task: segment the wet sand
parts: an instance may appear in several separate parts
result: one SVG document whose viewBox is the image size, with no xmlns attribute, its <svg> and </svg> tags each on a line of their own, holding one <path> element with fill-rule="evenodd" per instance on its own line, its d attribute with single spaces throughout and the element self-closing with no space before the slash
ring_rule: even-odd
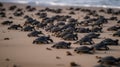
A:
<svg viewBox="0 0 120 67">
<path fill-rule="evenodd" d="M 47 32 L 43 29 L 38 29 L 40 30 L 47 35 L 51 35 L 51 38 L 53 39 L 54 43 L 50 44 L 32 44 L 33 40 L 37 38 L 38 37 L 29 37 L 26 35 L 30 32 L 25 32 L 18 30 L 10 30 L 6 29 L 10 26 L 2 25 L 0 23 L 0 63 L 0 67 L 13 67 L 14 64 L 18 66 L 19 67 L 70 67 L 70 62 L 75 62 L 78 64 L 82 67 L 93 67 L 99 63 L 97 63 L 98 59 L 96 59 L 96 56 L 100 56 L 102 57 L 112 55 L 110 56 L 120 57 L 120 52 L 119 54 L 120 48 L 120 46 L 109 46 L 110 48 L 110 50 L 106 51 L 96 51 L 95 54 L 78 54 L 74 52 L 74 49 L 79 46 L 81 46 L 78 44 L 73 44 L 71 45 L 72 49 L 56 49 L 50 47 L 56 42 L 63 41 L 63 39 L 52 36 L 52 33 L 48 32 Z M 39 9 L 43 9 L 46 7 L 41 6 L 36 6 L 36 10 L 32 12 L 27 12 L 25 8 L 27 5 L 8 3 L 4 3 L 4 6 L 3 6 L 6 10 L 6 16 L 8 17 L 1 18 L 0 16 L 0 22 L 1 23 L 6 20 L 12 20 L 13 22 L 13 24 L 19 24 L 24 25 L 22 24 L 26 21 L 25 20 L 23 17 L 26 15 L 28 15 L 38 20 L 39 21 L 41 21 L 41 19 L 37 16 L 34 14 L 37 13 Z M 112 34 L 116 31 L 107 31 L 107 27 L 108 28 L 112 26 L 117 24 L 115 20 L 114 21 L 110 21 L 109 19 L 108 23 L 103 25 L 103 33 L 100 33 L 100 39 L 94 39 L 95 43 L 99 43 L 101 41 L 106 38 L 119 39 L 119 45 L 120 43 L 120 37 L 113 37 Z M 14 11 L 12 11 L 8 10 L 9 6 L 11 6 L 12 5 L 16 5 L 18 9 L 19 8 L 23 8 L 23 11 L 25 11 L 23 16 L 18 17 L 13 16 Z M 83 19 L 83 18 L 86 14 L 86 13 L 79 11 L 75 11 L 76 14 L 74 15 L 70 15 L 71 16 L 74 18 L 78 19 L 78 21 L 84 20 Z M 109 15 L 104 13 L 99 13 L 98 10 L 102 9 L 106 9 L 104 8 L 99 8 L 91 7 L 89 8 L 85 7 L 81 7 L 79 8 L 84 8 L 88 9 L 95 10 L 97 11 L 99 15 L 102 15 L 106 17 L 107 18 L 112 17 L 110 16 L 114 16 L 110 14 Z M 70 7 L 57 7 L 53 6 L 55 7 L 48 7 L 51 8 L 55 8 L 53 9 L 59 8 L 63 9 L 62 13 L 61 13 L 57 15 L 69 15 L 69 14 L 69 10 L 66 9 Z M 88 33 L 78 33 L 78 39 L 79 39 L 86 35 Z M 48 16 L 50 17 L 56 15 L 56 13 L 47 12 Z M 66 55 L 66 51 L 70 51 L 73 55 L 74 56 L 68 56 Z M 114 15 L 119 19 L 120 19 L 120 15 Z M 4 38 L 10 38 L 10 40 L 4 40 Z M 9 58 L 10 60 L 11 61 L 7 61 L 4 59 Z M 14 17 L 12 18 L 14 19 L 9 19 L 10 16 L 12 16 Z M 53 50 L 48 50 L 45 48 L 50 48 Z M 60 59 L 56 59 L 57 56 L 61 58 Z M 70 41 L 71 43 L 76 42 L 74 41 Z M 86 26 L 81 26 L 84 27 Z M 88 44 L 87 46 L 89 46 Z"/>
</svg>

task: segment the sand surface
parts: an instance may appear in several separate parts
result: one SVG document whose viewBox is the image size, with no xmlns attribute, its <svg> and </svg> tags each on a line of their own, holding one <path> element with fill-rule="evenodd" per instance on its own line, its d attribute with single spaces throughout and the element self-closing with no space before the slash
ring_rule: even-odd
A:
<svg viewBox="0 0 120 67">
<path fill-rule="evenodd" d="M 50 47 L 56 42 L 63 41 L 63 39 L 55 37 L 56 36 L 51 36 L 52 40 L 53 38 L 54 43 L 50 44 L 39 44 L 41 45 L 32 44 L 33 40 L 37 38 L 38 37 L 29 37 L 26 35 L 30 32 L 25 32 L 18 30 L 10 30 L 6 29 L 10 26 L 5 26 L 0 24 L 0 67 L 13 67 L 14 64 L 18 66 L 19 67 L 70 67 L 70 62 L 77 62 L 75 63 L 80 64 L 81 67 L 93 67 L 98 64 L 97 61 L 99 60 L 94 57 L 99 56 L 101 56 L 102 57 L 111 55 L 116 57 L 120 57 L 120 46 L 109 46 L 110 48 L 110 50 L 106 51 L 96 51 L 96 53 L 94 54 L 78 54 L 74 52 L 74 48 L 80 46 L 79 44 L 72 44 L 72 49 L 54 49 Z M 0 16 L 0 23 L 5 20 L 10 20 L 14 21 L 14 24 L 19 24 L 23 25 L 23 24 L 25 21 L 24 16 L 18 17 L 17 17 L 13 16 L 13 11 L 9 11 L 8 8 L 11 5 L 17 5 L 17 8 L 23 8 L 24 12 L 24 15 L 28 15 L 31 16 L 36 19 L 40 21 L 41 21 L 41 19 L 35 15 L 33 14 L 37 13 L 38 10 L 46 8 L 44 7 L 40 7 L 36 6 L 37 10 L 33 12 L 28 12 L 25 10 L 25 6 L 27 5 L 15 4 L 5 3 L 3 7 L 7 10 L 5 11 L 8 17 L 2 18 Z M 118 21 L 109 21 L 109 23 L 103 25 L 104 29 L 103 28 L 103 33 L 100 33 L 100 39 L 94 39 L 95 43 L 98 43 L 105 38 L 109 38 L 118 39 L 120 40 L 120 37 L 114 37 L 113 38 L 112 33 L 116 32 L 114 31 L 107 31 L 106 29 L 111 26 L 118 24 L 116 22 Z M 71 16 L 77 19 L 78 19 L 79 16 L 79 21 L 83 19 L 83 17 L 87 14 L 83 13 L 85 12 L 75 11 L 76 14 Z M 60 14 L 58 15 L 67 15 L 69 11 L 65 8 L 69 8 L 67 7 L 49 7 L 52 8 L 62 8 L 63 10 L 64 11 Z M 44 31 L 43 29 L 38 29 L 40 30 L 47 35 L 52 35 L 52 33 Z M 79 33 L 79 39 L 83 37 L 83 36 L 87 34 L 88 33 Z M 74 56 L 68 56 L 66 55 L 66 51 L 70 51 L 73 55 Z M 110 17 L 113 15 L 109 15 L 104 13 L 98 13 L 106 17 Z M 48 12 L 48 16 L 50 17 L 57 14 L 49 12 Z M 90 7 L 92 8 L 87 8 L 93 10 L 98 10 L 102 8 L 94 8 Z M 8 38 L 7 37 L 11 39 L 9 40 L 4 40 L 4 38 Z M 9 58 L 10 60 L 11 61 L 7 61 L 4 59 Z M 119 18 L 120 20 L 120 15 L 114 15 Z M 46 50 L 46 48 L 50 48 L 53 50 Z M 12 18 L 14 19 L 9 19 L 9 17 L 12 16 L 14 17 Z M 60 59 L 56 59 L 57 56 L 61 58 Z M 72 43 L 76 41 L 71 41 Z M 80 7 L 83 8 L 85 7 Z M 120 44 L 120 41 L 119 42 Z"/>
</svg>

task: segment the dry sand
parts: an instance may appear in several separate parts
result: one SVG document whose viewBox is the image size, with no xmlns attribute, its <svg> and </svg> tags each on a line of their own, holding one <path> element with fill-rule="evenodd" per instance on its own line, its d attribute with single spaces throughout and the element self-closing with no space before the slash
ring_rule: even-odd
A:
<svg viewBox="0 0 120 67">
<path fill-rule="evenodd" d="M 95 67 L 93 66 L 99 64 L 97 63 L 98 59 L 94 58 L 97 56 L 101 56 L 102 57 L 110 55 L 117 57 L 120 57 L 120 46 L 110 46 L 110 49 L 112 50 L 106 51 L 96 51 L 96 53 L 91 55 L 92 54 L 78 54 L 73 51 L 75 47 L 79 46 L 81 45 L 76 44 L 72 44 L 73 49 L 54 49 L 50 47 L 54 44 L 42 44 L 40 45 L 32 44 L 32 41 L 37 37 L 29 37 L 26 35 L 30 32 L 24 32 L 17 30 L 7 30 L 8 26 L 6 26 L 0 25 L 0 67 L 13 67 L 14 64 L 18 65 L 18 67 L 70 67 L 70 62 L 74 62 L 73 61 L 79 64 L 80 64 L 81 67 Z M 109 21 L 109 23 L 108 24 L 104 24 L 104 33 L 101 33 L 100 39 L 94 39 L 95 43 L 97 43 L 104 39 L 104 38 L 108 38 L 119 39 L 119 44 L 120 42 L 120 37 L 113 37 L 111 34 L 115 31 L 107 31 L 106 29 L 111 26 L 116 25 L 116 21 Z M 6 8 L 7 17 L 6 18 L 0 18 L 0 23 L 5 20 L 9 20 L 8 16 L 11 16 L 14 11 L 9 11 L 8 8 L 11 5 L 17 5 L 18 8 L 23 8 L 24 11 L 26 5 L 16 4 L 5 3 L 4 8 Z M 14 17 L 13 15 L 13 19 L 10 19 L 11 20 L 15 21 L 14 22 L 14 24 L 22 24 L 25 22 L 25 18 L 24 20 L 22 15 L 22 17 Z M 36 19 L 40 21 L 42 20 L 38 18 L 38 17 L 34 15 L 38 10 L 45 8 L 46 7 L 38 7 L 37 5 L 37 10 L 33 12 L 29 12 L 25 11 L 25 15 L 29 15 L 33 14 L 34 16 L 32 17 Z M 78 16 L 80 17 L 79 21 L 83 19 L 83 16 L 85 16 L 85 13 L 76 11 L 74 11 L 78 14 L 74 15 L 70 15 L 74 17 L 74 18 L 78 18 Z M 63 15 L 68 14 L 69 11 L 65 9 L 69 7 L 50 7 L 53 8 L 62 8 L 63 10 L 62 14 L 58 14 L 60 15 Z M 56 42 L 62 41 L 62 39 L 52 36 L 51 36 L 55 43 Z M 68 56 L 66 55 L 66 51 L 70 51 L 73 55 L 74 56 Z M 87 33 L 79 33 L 79 39 L 85 35 Z M 104 17 L 109 17 L 113 15 L 109 15 L 102 13 L 99 14 L 106 16 Z M 47 32 L 46 32 L 42 29 L 39 30 L 43 31 L 46 35 L 52 34 Z M 56 14 L 48 12 L 49 17 Z M 90 9 L 93 9 L 98 10 L 102 8 L 95 8 L 91 7 Z M 11 39 L 9 40 L 5 40 L 3 39 L 7 37 Z M 51 50 L 46 50 L 47 47 L 53 49 Z M 7 61 L 4 59 L 9 58 L 10 60 L 11 61 Z M 56 59 L 56 56 L 60 57 L 60 59 Z M 117 17 L 120 19 L 120 18 L 119 14 Z M 86 7 L 81 7 L 84 8 Z M 76 41 L 71 41 L 74 42 Z"/>
</svg>

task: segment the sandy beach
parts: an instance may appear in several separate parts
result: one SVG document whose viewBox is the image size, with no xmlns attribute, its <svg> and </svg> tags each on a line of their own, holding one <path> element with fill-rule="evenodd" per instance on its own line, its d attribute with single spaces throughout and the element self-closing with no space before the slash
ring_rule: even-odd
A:
<svg viewBox="0 0 120 67">
<path fill-rule="evenodd" d="M 26 35 L 30 33 L 30 32 L 18 30 L 8 30 L 8 26 L 9 27 L 13 24 L 19 24 L 23 27 L 26 20 L 26 19 L 23 17 L 27 15 L 35 19 L 40 22 L 42 22 L 42 18 L 41 18 L 35 14 L 39 12 L 39 11 L 46 8 L 47 7 L 41 6 L 33 6 L 37 9 L 36 10 L 30 11 L 26 10 L 26 4 L 5 3 L 3 3 L 3 4 L 3 5 L 0 9 L 5 8 L 5 11 L 3 9 L 3 11 L 1 10 L 0 12 L 5 12 L 5 15 L 6 13 L 6 17 L 0 17 L 0 63 L 0 67 L 71 67 L 70 64 L 72 62 L 79 64 L 79 67 L 95 67 L 93 66 L 100 64 L 96 62 L 100 59 L 97 59 L 96 56 L 98 56 L 102 57 L 109 56 L 120 57 L 120 45 L 114 46 L 115 45 L 109 46 L 110 50 L 104 50 L 102 51 L 96 50 L 94 54 L 88 54 L 84 53 L 80 54 L 75 53 L 74 50 L 76 47 L 83 46 L 83 45 L 76 44 L 72 44 L 77 41 L 67 41 L 52 35 L 54 33 L 45 31 L 46 30 L 42 28 L 36 29 L 42 31 L 46 36 L 50 35 L 50 38 L 55 42 L 48 44 L 33 44 L 33 40 L 34 40 L 39 37 L 29 37 Z M 101 34 L 100 35 L 98 39 L 95 38 L 92 40 L 96 43 L 94 44 L 98 43 L 106 38 L 117 39 L 119 40 L 119 45 L 120 43 L 120 37 L 115 36 L 117 37 L 111 36 L 117 31 L 108 31 L 107 29 L 112 26 L 117 25 L 120 27 L 120 23 L 117 23 L 118 20 L 120 20 L 120 14 L 116 15 L 104 13 L 105 12 L 100 12 L 101 9 L 105 10 L 108 8 L 92 7 L 72 7 L 75 8 L 80 8 L 80 10 L 73 10 L 69 10 L 70 7 L 66 6 L 51 6 L 47 8 L 55 9 L 59 9 L 58 8 L 62 9 L 61 13 L 56 13 L 48 11 L 49 12 L 45 11 L 46 14 L 47 12 L 47 17 L 51 17 L 57 15 L 68 15 L 78 20 L 79 22 L 85 20 L 84 18 L 87 14 L 88 16 L 87 12 L 81 10 L 83 9 L 87 9 L 94 10 L 96 11 L 98 15 L 101 15 L 105 17 L 105 18 L 116 17 L 117 17 L 117 20 L 108 20 L 108 23 L 103 24 L 102 29 L 103 32 L 97 32 Z M 70 42 L 71 42 L 71 49 L 60 49 L 52 48 L 51 46 L 56 43 L 61 41 Z M 14 16 L 13 14 L 18 8 L 23 9 L 21 10 L 24 14 L 20 16 Z M 12 21 L 14 22 L 10 25 L 2 25 L 1 23 L 7 20 Z M 78 35 L 78 40 L 85 36 L 85 35 L 89 33 L 77 33 Z M 17 6 L 15 10 L 9 10 L 9 7 L 15 5 Z M 91 26 L 80 25 L 80 27 L 89 28 L 91 28 Z M 66 52 L 68 51 L 72 53 L 72 56 L 67 56 Z M 97 18 L 98 16 L 91 16 L 90 14 L 90 18 Z M 69 15 L 70 11 L 72 11 L 76 14 L 70 14 Z M 92 45 L 84 45 L 89 47 Z M 118 11 L 119 9 L 112 9 Z M 120 66 L 112 66 L 115 67 L 120 67 Z M 54 21 L 55 24 L 58 21 Z M 45 48 L 50 48 L 50 50 L 49 50 Z M 7 39 L 5 41 L 5 38 L 9 38 Z M 13 18 L 10 18 L 11 17 Z"/>
</svg>

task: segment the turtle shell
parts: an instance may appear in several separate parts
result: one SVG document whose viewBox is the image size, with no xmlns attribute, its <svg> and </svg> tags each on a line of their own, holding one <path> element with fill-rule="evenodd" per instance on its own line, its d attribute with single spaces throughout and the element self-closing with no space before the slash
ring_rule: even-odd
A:
<svg viewBox="0 0 120 67">
<path fill-rule="evenodd" d="M 110 63 L 114 63 L 118 60 L 114 57 L 112 56 L 108 56 L 104 57 L 100 59 L 102 63 L 103 62 Z"/>
<path fill-rule="evenodd" d="M 81 46 L 83 47 L 78 47 L 74 50 L 76 51 L 81 52 L 89 52 L 90 50 L 90 48 L 86 46 Z"/>
</svg>

